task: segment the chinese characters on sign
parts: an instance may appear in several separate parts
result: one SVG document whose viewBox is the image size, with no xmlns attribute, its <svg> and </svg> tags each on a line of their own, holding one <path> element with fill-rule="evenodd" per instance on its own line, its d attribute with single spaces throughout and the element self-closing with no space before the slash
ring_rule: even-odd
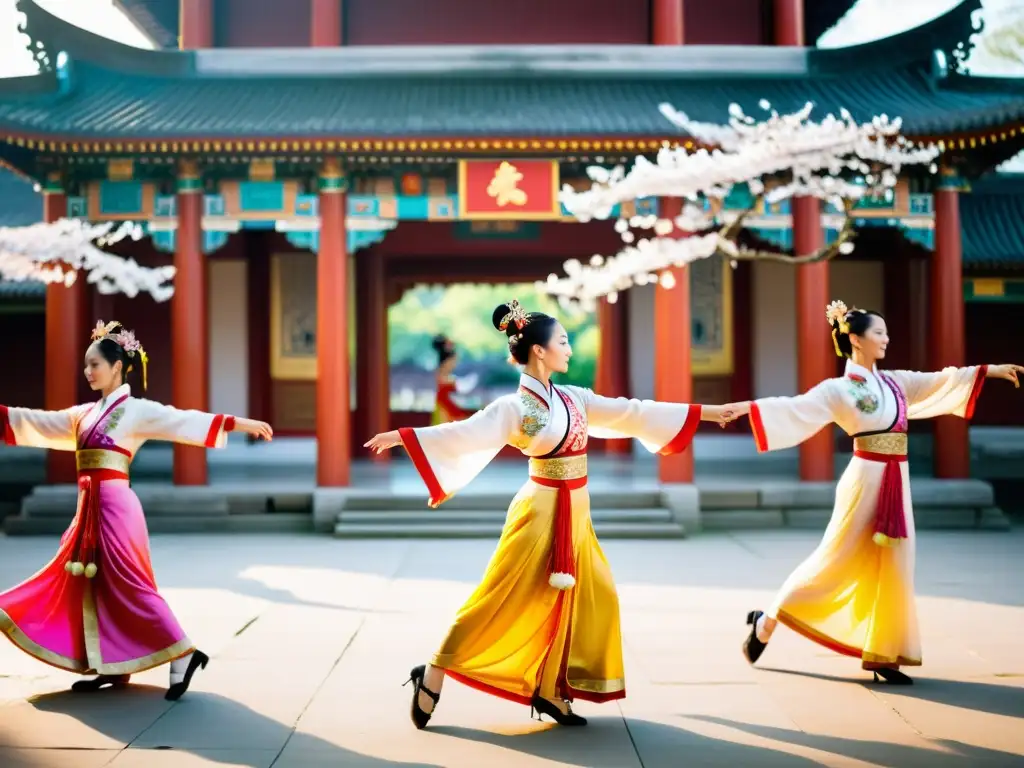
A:
<svg viewBox="0 0 1024 768">
<path fill-rule="evenodd" d="M 490 160 L 470 160 L 459 162 L 459 198 L 460 218 L 486 220 L 514 219 L 519 220 L 558 220 L 561 216 L 561 207 L 558 201 L 559 169 L 557 161 L 520 160 L 512 161 Z"/>
</svg>

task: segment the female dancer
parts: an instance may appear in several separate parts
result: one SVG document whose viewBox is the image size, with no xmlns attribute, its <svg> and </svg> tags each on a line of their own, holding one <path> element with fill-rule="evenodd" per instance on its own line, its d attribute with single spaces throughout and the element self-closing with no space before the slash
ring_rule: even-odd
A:
<svg viewBox="0 0 1024 768">
<path fill-rule="evenodd" d="M 188 690 L 194 671 L 207 665 L 209 658 L 192 644 L 157 589 L 150 560 L 148 534 L 142 508 L 128 481 L 132 458 L 146 440 L 165 440 L 208 448 L 225 446 L 227 433 L 234 430 L 271 440 L 273 430 L 265 423 L 235 417 L 179 410 L 147 400 L 132 398 L 126 375 L 142 367 L 144 386 L 147 355 L 132 333 L 116 323 L 99 322 L 85 356 L 85 375 L 92 390 L 102 393 L 100 401 L 51 412 L 0 406 L 0 432 L 6 444 L 76 452 L 79 492 L 77 512 L 52 561 L 30 579 L 0 595 L 0 631 L 26 653 L 57 668 L 98 677 L 74 683 L 74 691 L 94 691 L 106 686 L 124 687 L 132 674 L 170 662 L 170 685 L 165 698 L 176 701 Z"/>
<path fill-rule="evenodd" d="M 586 449 L 589 436 L 638 438 L 649 450 L 668 455 L 688 448 L 700 420 L 721 422 L 721 407 L 604 398 L 587 389 L 552 384 L 551 374 L 566 372 L 572 354 L 565 329 L 554 318 L 540 313 L 526 314 L 515 300 L 493 312 L 494 327 L 506 334 L 512 358 L 524 367 L 518 392 L 501 397 L 465 421 L 420 429 L 404 429 L 375 436 L 365 445 L 379 452 L 403 444 L 430 492 L 429 506 L 436 507 L 470 482 L 509 443 L 529 457 L 529 479 L 511 503 L 502 536 L 481 582 L 458 614 L 447 637 L 429 665 L 413 668 L 410 679 L 414 686 L 411 716 L 417 728 L 425 727 L 438 700 L 445 675 L 486 692 L 528 705 L 563 725 L 586 725 L 586 720 L 572 712 L 568 702 L 576 698 L 599 702 L 624 698 L 625 688 L 617 595 L 609 566 L 596 539 L 590 518 Z"/>
<path fill-rule="evenodd" d="M 434 338 L 432 345 L 439 357 L 438 366 L 436 370 L 437 390 L 435 409 L 432 418 L 432 425 L 436 425 L 465 419 L 472 415 L 472 411 L 462 408 L 455 400 L 455 395 L 464 394 L 475 387 L 477 378 L 473 376 L 460 379 L 453 374 L 458 361 L 454 344 L 445 336 L 439 335 Z"/>
<path fill-rule="evenodd" d="M 826 380 L 801 396 L 767 398 L 726 407 L 729 419 L 748 414 L 758 451 L 785 449 L 799 444 L 833 422 L 854 438 L 854 457 L 838 483 L 833 514 L 820 546 L 789 577 L 767 612 L 751 611 L 746 621 L 752 627 L 742 649 L 751 665 L 759 659 L 778 622 L 833 651 L 862 659 L 862 667 L 891 684 L 911 684 L 913 680 L 898 668 L 922 664 L 914 594 L 915 532 L 906 459 L 908 419 L 921 419 L 950 414 L 970 419 L 985 378 L 1003 378 L 1017 385 L 1022 366 L 1008 365 L 947 368 L 939 372 L 880 371 L 875 363 L 883 359 L 889 339 L 884 318 L 877 312 L 852 309 L 837 300 L 826 309 L 837 354 L 848 358 L 844 377 Z"/>
</svg>

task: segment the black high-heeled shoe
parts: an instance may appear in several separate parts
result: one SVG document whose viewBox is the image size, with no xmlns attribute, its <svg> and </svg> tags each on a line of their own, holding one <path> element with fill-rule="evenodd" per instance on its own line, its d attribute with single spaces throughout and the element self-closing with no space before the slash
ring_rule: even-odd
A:
<svg viewBox="0 0 1024 768">
<path fill-rule="evenodd" d="M 108 687 L 111 689 L 119 689 L 127 687 L 131 675 L 100 675 L 95 678 L 77 681 L 72 685 L 71 690 L 77 693 L 88 693 L 95 692 Z"/>
<path fill-rule="evenodd" d="M 533 717 L 535 710 L 538 721 L 542 721 L 542 715 L 547 715 L 560 725 L 567 726 L 587 726 L 587 719 L 576 714 L 571 710 L 571 706 L 567 703 L 567 712 L 563 713 L 554 703 L 535 694 L 531 701 L 531 718 Z"/>
<path fill-rule="evenodd" d="M 744 642 L 742 647 L 744 655 L 751 665 L 755 664 L 766 648 L 767 644 L 760 641 L 757 637 L 757 623 L 764 612 L 757 610 L 748 612 L 746 623 L 751 626 L 750 632 Z"/>
<path fill-rule="evenodd" d="M 421 730 L 425 728 L 438 704 L 440 699 L 440 694 L 429 689 L 424 686 L 424 679 L 426 668 L 424 664 L 411 669 L 409 679 L 403 683 L 403 687 L 412 681 L 414 688 L 410 714 L 415 727 Z M 430 713 L 423 710 L 419 704 L 419 692 L 425 693 L 434 703 L 434 707 Z"/>
<path fill-rule="evenodd" d="M 208 656 L 201 651 L 197 650 L 193 652 L 182 682 L 171 685 L 165 695 L 165 699 L 169 701 L 175 701 L 179 700 L 189 688 L 193 675 L 200 667 L 205 669 L 210 660 Z"/>
<path fill-rule="evenodd" d="M 884 668 L 873 670 L 874 682 L 878 682 L 880 676 L 886 684 L 895 685 L 912 685 L 914 680 L 904 673 L 896 669 Z"/>
</svg>

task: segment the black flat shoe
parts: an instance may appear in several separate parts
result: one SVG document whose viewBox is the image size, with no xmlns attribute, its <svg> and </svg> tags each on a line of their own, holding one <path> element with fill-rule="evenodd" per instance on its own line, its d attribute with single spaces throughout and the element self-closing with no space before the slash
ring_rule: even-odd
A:
<svg viewBox="0 0 1024 768">
<path fill-rule="evenodd" d="M 72 685 L 71 690 L 78 693 L 87 693 L 96 692 L 104 688 L 117 689 L 126 687 L 130 679 L 130 675 L 101 675 L 95 678 L 77 681 Z"/>
<path fill-rule="evenodd" d="M 767 644 L 760 641 L 757 637 L 756 629 L 758 621 L 763 614 L 763 611 L 755 610 L 748 613 L 746 623 L 752 627 L 742 646 L 743 654 L 751 665 L 755 664 L 762 654 L 767 646 Z"/>
<path fill-rule="evenodd" d="M 171 685 L 165 695 L 165 699 L 169 701 L 175 701 L 179 700 L 189 688 L 193 675 L 200 667 L 205 669 L 210 660 L 208 656 L 201 651 L 195 650 L 192 656 L 182 682 Z"/>
<path fill-rule="evenodd" d="M 567 706 L 568 711 L 564 713 L 552 702 L 535 694 L 531 702 L 531 719 L 536 711 L 537 721 L 542 721 L 542 715 L 547 715 L 560 725 L 567 726 L 587 726 L 587 719 L 572 712 L 571 707 Z"/>
<path fill-rule="evenodd" d="M 438 704 L 441 695 L 425 687 L 423 683 L 426 669 L 426 665 L 420 665 L 411 670 L 409 679 L 402 686 L 410 682 L 414 683 L 414 688 L 411 709 L 411 718 L 417 729 L 424 729 L 432 716 L 433 710 L 429 713 L 423 710 L 419 704 L 419 693 L 425 693 L 434 703 L 434 710 Z"/>
<path fill-rule="evenodd" d="M 893 685 L 913 685 L 913 679 L 899 670 L 886 668 L 873 670 L 874 682 L 878 682 L 880 676 L 886 684 Z"/>
</svg>

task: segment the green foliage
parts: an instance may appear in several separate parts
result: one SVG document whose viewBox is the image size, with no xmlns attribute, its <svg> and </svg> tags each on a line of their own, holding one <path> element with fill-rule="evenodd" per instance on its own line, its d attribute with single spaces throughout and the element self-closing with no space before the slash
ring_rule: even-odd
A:
<svg viewBox="0 0 1024 768">
<path fill-rule="evenodd" d="M 557 316 L 568 332 L 574 350 L 569 374 L 561 378 L 563 383 L 593 386 L 600 335 L 594 316 L 588 313 L 568 313 L 560 309 L 552 298 L 537 291 L 533 285 L 456 284 L 449 286 L 419 286 L 405 293 L 401 301 L 389 308 L 389 356 L 392 365 L 411 364 L 430 369 L 437 363 L 430 342 L 436 334 L 445 334 L 454 341 L 464 362 L 494 362 L 480 379 L 483 385 L 514 383 L 519 378 L 516 370 L 506 363 L 508 353 L 506 337 L 495 330 L 491 322 L 491 315 L 496 305 L 516 297 L 527 311 L 538 311 Z"/>
</svg>

